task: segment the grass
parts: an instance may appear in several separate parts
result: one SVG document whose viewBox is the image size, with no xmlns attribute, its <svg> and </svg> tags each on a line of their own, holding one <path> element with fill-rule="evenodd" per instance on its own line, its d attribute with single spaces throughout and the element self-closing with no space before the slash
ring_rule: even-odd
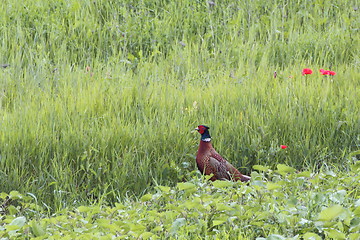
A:
<svg viewBox="0 0 360 240">
<path fill-rule="evenodd" d="M 194 159 L 199 136 L 190 131 L 199 124 L 210 125 L 216 149 L 245 173 L 251 173 L 253 164 L 274 167 L 281 162 L 297 169 L 316 171 L 325 166 L 334 166 L 347 170 L 346 159 L 360 148 L 359 105 L 359 28 L 356 1 L 333 1 L 331 5 L 324 1 L 289 2 L 277 1 L 245 1 L 242 5 L 229 0 L 210 5 L 207 1 L 157 1 L 112 3 L 108 1 L 29 1 L 17 2 L 8 0 L 0 7 L 1 31 L 0 61 L 11 65 L 1 71 L 0 190 L 6 192 L 14 190 L 33 193 L 53 211 L 90 202 L 101 201 L 111 204 L 129 197 L 141 196 L 154 189 L 155 184 L 173 186 L 185 177 L 186 173 L 196 168 Z M 333 77 L 320 76 L 319 68 L 335 70 L 337 74 Z M 306 67 L 314 69 L 313 75 L 301 76 L 301 70 Z M 289 145 L 287 151 L 280 151 L 279 144 Z M 276 79 L 272 78 L 274 70 L 279 74 Z"/>
</svg>

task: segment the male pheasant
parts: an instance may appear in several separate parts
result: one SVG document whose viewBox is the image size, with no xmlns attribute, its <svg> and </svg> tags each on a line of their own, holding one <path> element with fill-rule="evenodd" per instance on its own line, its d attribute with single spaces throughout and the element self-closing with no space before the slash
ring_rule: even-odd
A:
<svg viewBox="0 0 360 240">
<path fill-rule="evenodd" d="M 239 181 L 245 182 L 250 180 L 250 177 L 242 174 L 232 165 L 220 155 L 216 151 L 213 147 L 211 143 L 211 138 L 209 132 L 209 127 L 204 125 L 200 125 L 195 129 L 201 134 L 201 138 L 196 158 L 197 165 L 200 172 L 206 175 L 214 175 L 209 179 L 213 181 L 218 180 L 228 180 Z"/>
</svg>

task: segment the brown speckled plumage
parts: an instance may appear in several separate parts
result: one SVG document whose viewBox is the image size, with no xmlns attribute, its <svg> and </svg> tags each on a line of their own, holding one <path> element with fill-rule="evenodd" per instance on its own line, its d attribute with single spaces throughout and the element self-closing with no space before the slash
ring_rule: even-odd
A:
<svg viewBox="0 0 360 240">
<path fill-rule="evenodd" d="M 245 182 L 250 180 L 250 177 L 242 174 L 233 166 L 219 154 L 215 150 L 212 145 L 210 135 L 208 131 L 209 128 L 203 125 L 199 125 L 197 129 L 202 136 L 200 142 L 196 158 L 197 165 L 200 172 L 206 175 L 214 175 L 209 179 L 213 181 L 218 180 L 226 180 L 241 181 Z"/>
</svg>

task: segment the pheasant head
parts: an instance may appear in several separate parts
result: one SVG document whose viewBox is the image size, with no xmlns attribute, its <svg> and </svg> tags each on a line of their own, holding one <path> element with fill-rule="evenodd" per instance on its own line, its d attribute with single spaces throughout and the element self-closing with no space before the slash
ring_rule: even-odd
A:
<svg viewBox="0 0 360 240">
<path fill-rule="evenodd" d="M 201 140 L 205 142 L 209 142 L 211 141 L 211 137 L 209 132 L 208 129 L 210 128 L 204 125 L 200 125 L 194 130 L 197 130 L 201 135 Z"/>
</svg>

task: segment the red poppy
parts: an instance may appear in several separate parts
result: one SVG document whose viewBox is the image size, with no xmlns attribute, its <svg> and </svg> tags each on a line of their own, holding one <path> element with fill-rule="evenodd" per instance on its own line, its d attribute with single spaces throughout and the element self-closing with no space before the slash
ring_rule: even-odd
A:
<svg viewBox="0 0 360 240">
<path fill-rule="evenodd" d="M 320 69 L 320 73 L 323 75 L 329 75 L 333 76 L 336 75 L 336 72 L 328 70 Z"/>
<path fill-rule="evenodd" d="M 285 149 L 289 147 L 285 145 L 280 145 L 280 148 Z"/>
<path fill-rule="evenodd" d="M 329 71 L 328 70 L 324 70 L 320 72 L 322 73 L 320 74 L 325 75 L 329 75 Z"/>
<path fill-rule="evenodd" d="M 312 70 L 308 68 L 304 68 L 302 71 L 302 75 L 304 76 L 305 75 L 312 74 L 313 71 Z"/>
</svg>

